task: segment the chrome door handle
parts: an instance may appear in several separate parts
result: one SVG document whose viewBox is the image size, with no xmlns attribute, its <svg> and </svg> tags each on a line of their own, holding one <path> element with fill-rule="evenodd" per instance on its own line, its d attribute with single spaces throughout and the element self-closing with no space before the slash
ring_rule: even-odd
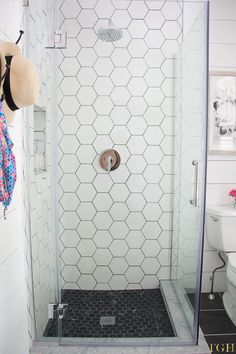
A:
<svg viewBox="0 0 236 354">
<path fill-rule="evenodd" d="M 190 204 L 197 208 L 198 204 L 198 199 L 199 187 L 198 183 L 199 175 L 199 162 L 193 159 L 192 164 L 194 167 L 194 184 L 193 193 L 193 197 L 190 201 Z"/>
</svg>

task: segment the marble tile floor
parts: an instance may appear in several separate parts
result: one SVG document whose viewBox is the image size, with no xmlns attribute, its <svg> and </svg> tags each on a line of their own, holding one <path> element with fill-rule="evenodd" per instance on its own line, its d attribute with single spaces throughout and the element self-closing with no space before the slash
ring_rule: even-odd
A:
<svg viewBox="0 0 236 354">
<path fill-rule="evenodd" d="M 203 335 L 198 346 L 159 346 L 155 347 L 143 346 L 136 347 L 120 346 L 119 347 L 109 346 L 60 346 L 57 344 L 35 344 L 31 350 L 31 354 L 209 354 L 210 350 L 205 346 L 205 341 Z"/>
<path fill-rule="evenodd" d="M 111 343 L 111 338 L 92 338 L 92 342 L 85 341 L 81 337 L 79 344 L 76 338 L 62 338 L 59 345 L 59 339 L 47 338 L 48 342 L 38 342 L 34 344 L 31 353 L 34 354 L 209 354 L 210 351 L 201 329 L 199 336 L 199 341 L 198 346 L 190 345 L 191 339 L 191 330 L 188 326 L 189 320 L 192 320 L 191 305 L 186 295 L 183 291 L 178 289 L 178 281 L 177 283 L 169 281 L 161 281 L 161 287 L 162 295 L 164 296 L 167 309 L 173 325 L 176 331 L 177 337 L 161 338 L 125 338 L 122 343 L 122 338 L 118 338 Z M 185 312 L 182 311 L 184 307 Z M 140 345 L 136 346 L 138 342 Z M 135 345 L 133 344 L 135 339 Z"/>
<path fill-rule="evenodd" d="M 221 352 L 227 352 L 227 342 L 228 344 L 228 351 L 232 353 L 236 353 L 236 328 L 228 316 L 224 308 L 222 298 L 222 293 L 215 293 L 215 300 L 209 300 L 208 293 L 202 293 L 201 297 L 200 325 L 203 332 L 205 338 L 213 354 Z M 194 303 L 194 296 L 192 293 L 189 297 L 192 304 Z"/>
</svg>

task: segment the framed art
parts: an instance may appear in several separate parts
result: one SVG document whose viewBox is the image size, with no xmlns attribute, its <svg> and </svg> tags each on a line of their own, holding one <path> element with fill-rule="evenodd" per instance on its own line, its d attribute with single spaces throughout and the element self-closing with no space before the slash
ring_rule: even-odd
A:
<svg viewBox="0 0 236 354">
<path fill-rule="evenodd" d="M 210 72 L 209 79 L 209 137 L 209 153 L 221 153 L 228 154 L 236 153 L 236 72 Z"/>
</svg>

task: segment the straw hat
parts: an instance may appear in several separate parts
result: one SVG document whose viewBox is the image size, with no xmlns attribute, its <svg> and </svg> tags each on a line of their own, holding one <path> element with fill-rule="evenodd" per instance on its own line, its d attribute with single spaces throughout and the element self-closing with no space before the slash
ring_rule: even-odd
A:
<svg viewBox="0 0 236 354">
<path fill-rule="evenodd" d="M 39 91 L 39 82 L 37 72 L 35 67 L 31 61 L 23 56 L 19 47 L 15 44 L 11 42 L 4 42 L 0 44 L 0 56 L 1 78 L 6 70 L 6 66 L 8 63 L 9 68 L 1 86 L 0 94 L 4 93 L 5 97 L 3 105 L 3 110 L 6 116 L 7 121 L 11 121 L 14 116 L 14 111 L 25 106 L 31 105 L 36 103 L 38 97 Z"/>
</svg>

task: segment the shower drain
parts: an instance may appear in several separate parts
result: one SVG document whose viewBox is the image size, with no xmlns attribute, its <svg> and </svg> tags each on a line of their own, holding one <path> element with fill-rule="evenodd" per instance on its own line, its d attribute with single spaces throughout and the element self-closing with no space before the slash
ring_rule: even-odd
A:
<svg viewBox="0 0 236 354">
<path fill-rule="evenodd" d="M 101 316 L 100 319 L 100 324 L 101 326 L 110 325 L 115 325 L 115 316 Z"/>
</svg>

